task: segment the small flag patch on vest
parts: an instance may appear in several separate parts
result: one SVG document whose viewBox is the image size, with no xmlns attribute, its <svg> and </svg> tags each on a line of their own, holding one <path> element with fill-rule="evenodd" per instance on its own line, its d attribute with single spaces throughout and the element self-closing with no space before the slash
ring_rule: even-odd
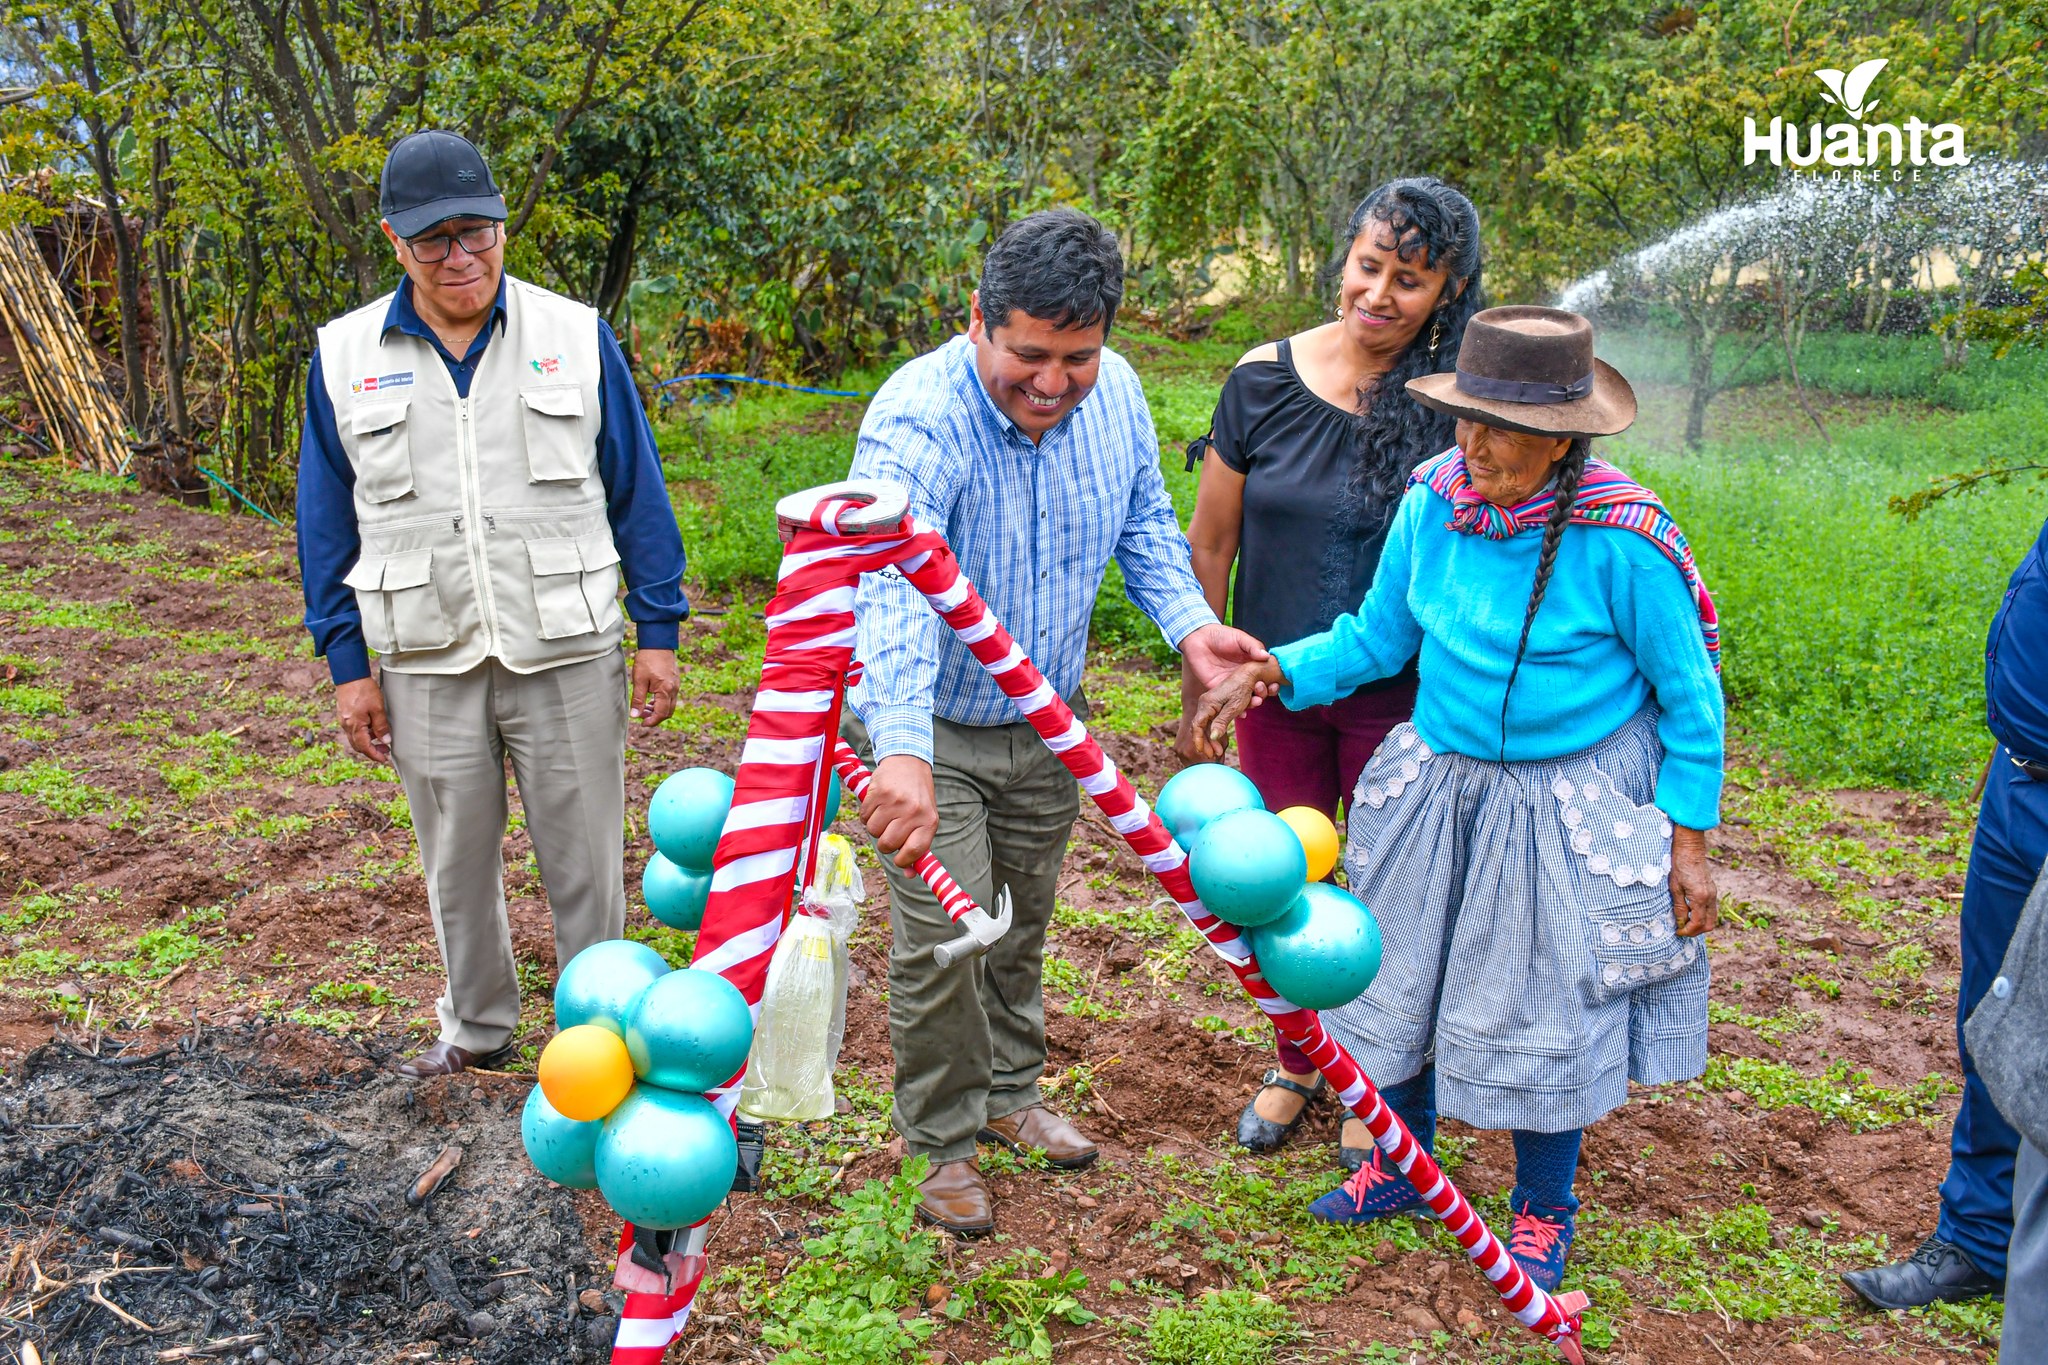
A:
<svg viewBox="0 0 2048 1365">
<path fill-rule="evenodd" d="M 379 376 L 370 376 L 352 382 L 352 391 L 357 393 L 374 392 L 395 388 L 411 386 L 414 381 L 413 372 L 408 371 Z"/>
<path fill-rule="evenodd" d="M 533 368 L 536 372 L 546 375 L 556 374 L 560 369 L 563 357 L 557 356 L 535 358 L 531 362 Z"/>
</svg>

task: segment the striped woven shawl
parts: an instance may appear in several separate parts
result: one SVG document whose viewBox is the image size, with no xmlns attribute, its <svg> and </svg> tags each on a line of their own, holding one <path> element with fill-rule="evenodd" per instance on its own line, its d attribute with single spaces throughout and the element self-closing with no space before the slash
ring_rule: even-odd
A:
<svg viewBox="0 0 2048 1365">
<path fill-rule="evenodd" d="M 1700 574 L 1688 542 L 1672 516 L 1655 495 L 1617 467 L 1600 459 L 1588 458 L 1570 517 L 1570 523 L 1631 530 L 1651 540 L 1681 573 L 1695 601 L 1706 648 L 1717 674 L 1721 669 L 1718 612 Z M 1503 540 L 1546 524 L 1556 503 L 1554 486 L 1511 508 L 1499 507 L 1473 490 L 1461 448 L 1454 447 L 1417 468 L 1409 483 L 1424 483 L 1452 503 L 1453 516 L 1446 529 Z"/>
</svg>

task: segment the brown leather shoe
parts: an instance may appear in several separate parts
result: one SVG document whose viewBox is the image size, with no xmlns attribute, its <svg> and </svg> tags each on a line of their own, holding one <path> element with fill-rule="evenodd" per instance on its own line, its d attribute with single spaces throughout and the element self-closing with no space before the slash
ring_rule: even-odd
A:
<svg viewBox="0 0 2048 1365">
<path fill-rule="evenodd" d="M 935 1164 L 919 1187 L 921 1196 L 917 1211 L 918 1218 L 964 1239 L 987 1235 L 994 1227 L 991 1193 L 973 1157 Z"/>
<path fill-rule="evenodd" d="M 475 1054 L 445 1041 L 437 1041 L 430 1047 L 395 1067 L 396 1074 L 409 1079 L 425 1079 L 430 1077 L 456 1074 L 474 1066 L 487 1066 L 510 1055 L 510 1045 L 488 1054 Z"/>
<path fill-rule="evenodd" d="M 1084 1168 L 1094 1162 L 1100 1153 L 1098 1147 L 1063 1117 L 1042 1105 L 1035 1105 L 987 1123 L 977 1134 L 977 1141 L 996 1143 L 1020 1154 L 1039 1150 L 1051 1166 L 1065 1170 Z"/>
</svg>

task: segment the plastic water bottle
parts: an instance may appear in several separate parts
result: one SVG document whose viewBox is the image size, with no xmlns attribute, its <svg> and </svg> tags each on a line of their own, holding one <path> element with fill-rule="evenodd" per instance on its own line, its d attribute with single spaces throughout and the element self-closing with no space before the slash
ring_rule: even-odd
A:
<svg viewBox="0 0 2048 1365">
<path fill-rule="evenodd" d="M 760 1119 L 800 1121 L 830 1117 L 836 1108 L 832 1078 L 843 1021 L 848 959 L 847 942 L 857 915 L 854 889 L 860 886 L 851 846 L 839 835 L 828 835 L 821 848 L 818 871 L 771 957 L 752 1051 L 740 1098 L 741 1112 Z"/>
</svg>

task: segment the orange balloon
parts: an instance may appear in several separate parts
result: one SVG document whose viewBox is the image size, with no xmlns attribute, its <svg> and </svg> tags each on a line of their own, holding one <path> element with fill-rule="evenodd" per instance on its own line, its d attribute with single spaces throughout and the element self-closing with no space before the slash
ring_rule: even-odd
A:
<svg viewBox="0 0 2048 1365">
<path fill-rule="evenodd" d="M 1307 858 L 1307 879 L 1311 882 L 1320 881 L 1330 874 L 1336 863 L 1340 847 L 1337 832 L 1331 820 L 1318 809 L 1298 805 L 1278 811 L 1279 818 L 1290 826 L 1299 838 Z"/>
<path fill-rule="evenodd" d="M 604 1118 L 623 1101 L 634 1082 L 634 1068 L 622 1038 L 600 1025 L 586 1024 L 563 1029 L 544 1047 L 537 1066 L 539 1085 L 548 1102 L 567 1119 L 587 1122 Z"/>
</svg>

